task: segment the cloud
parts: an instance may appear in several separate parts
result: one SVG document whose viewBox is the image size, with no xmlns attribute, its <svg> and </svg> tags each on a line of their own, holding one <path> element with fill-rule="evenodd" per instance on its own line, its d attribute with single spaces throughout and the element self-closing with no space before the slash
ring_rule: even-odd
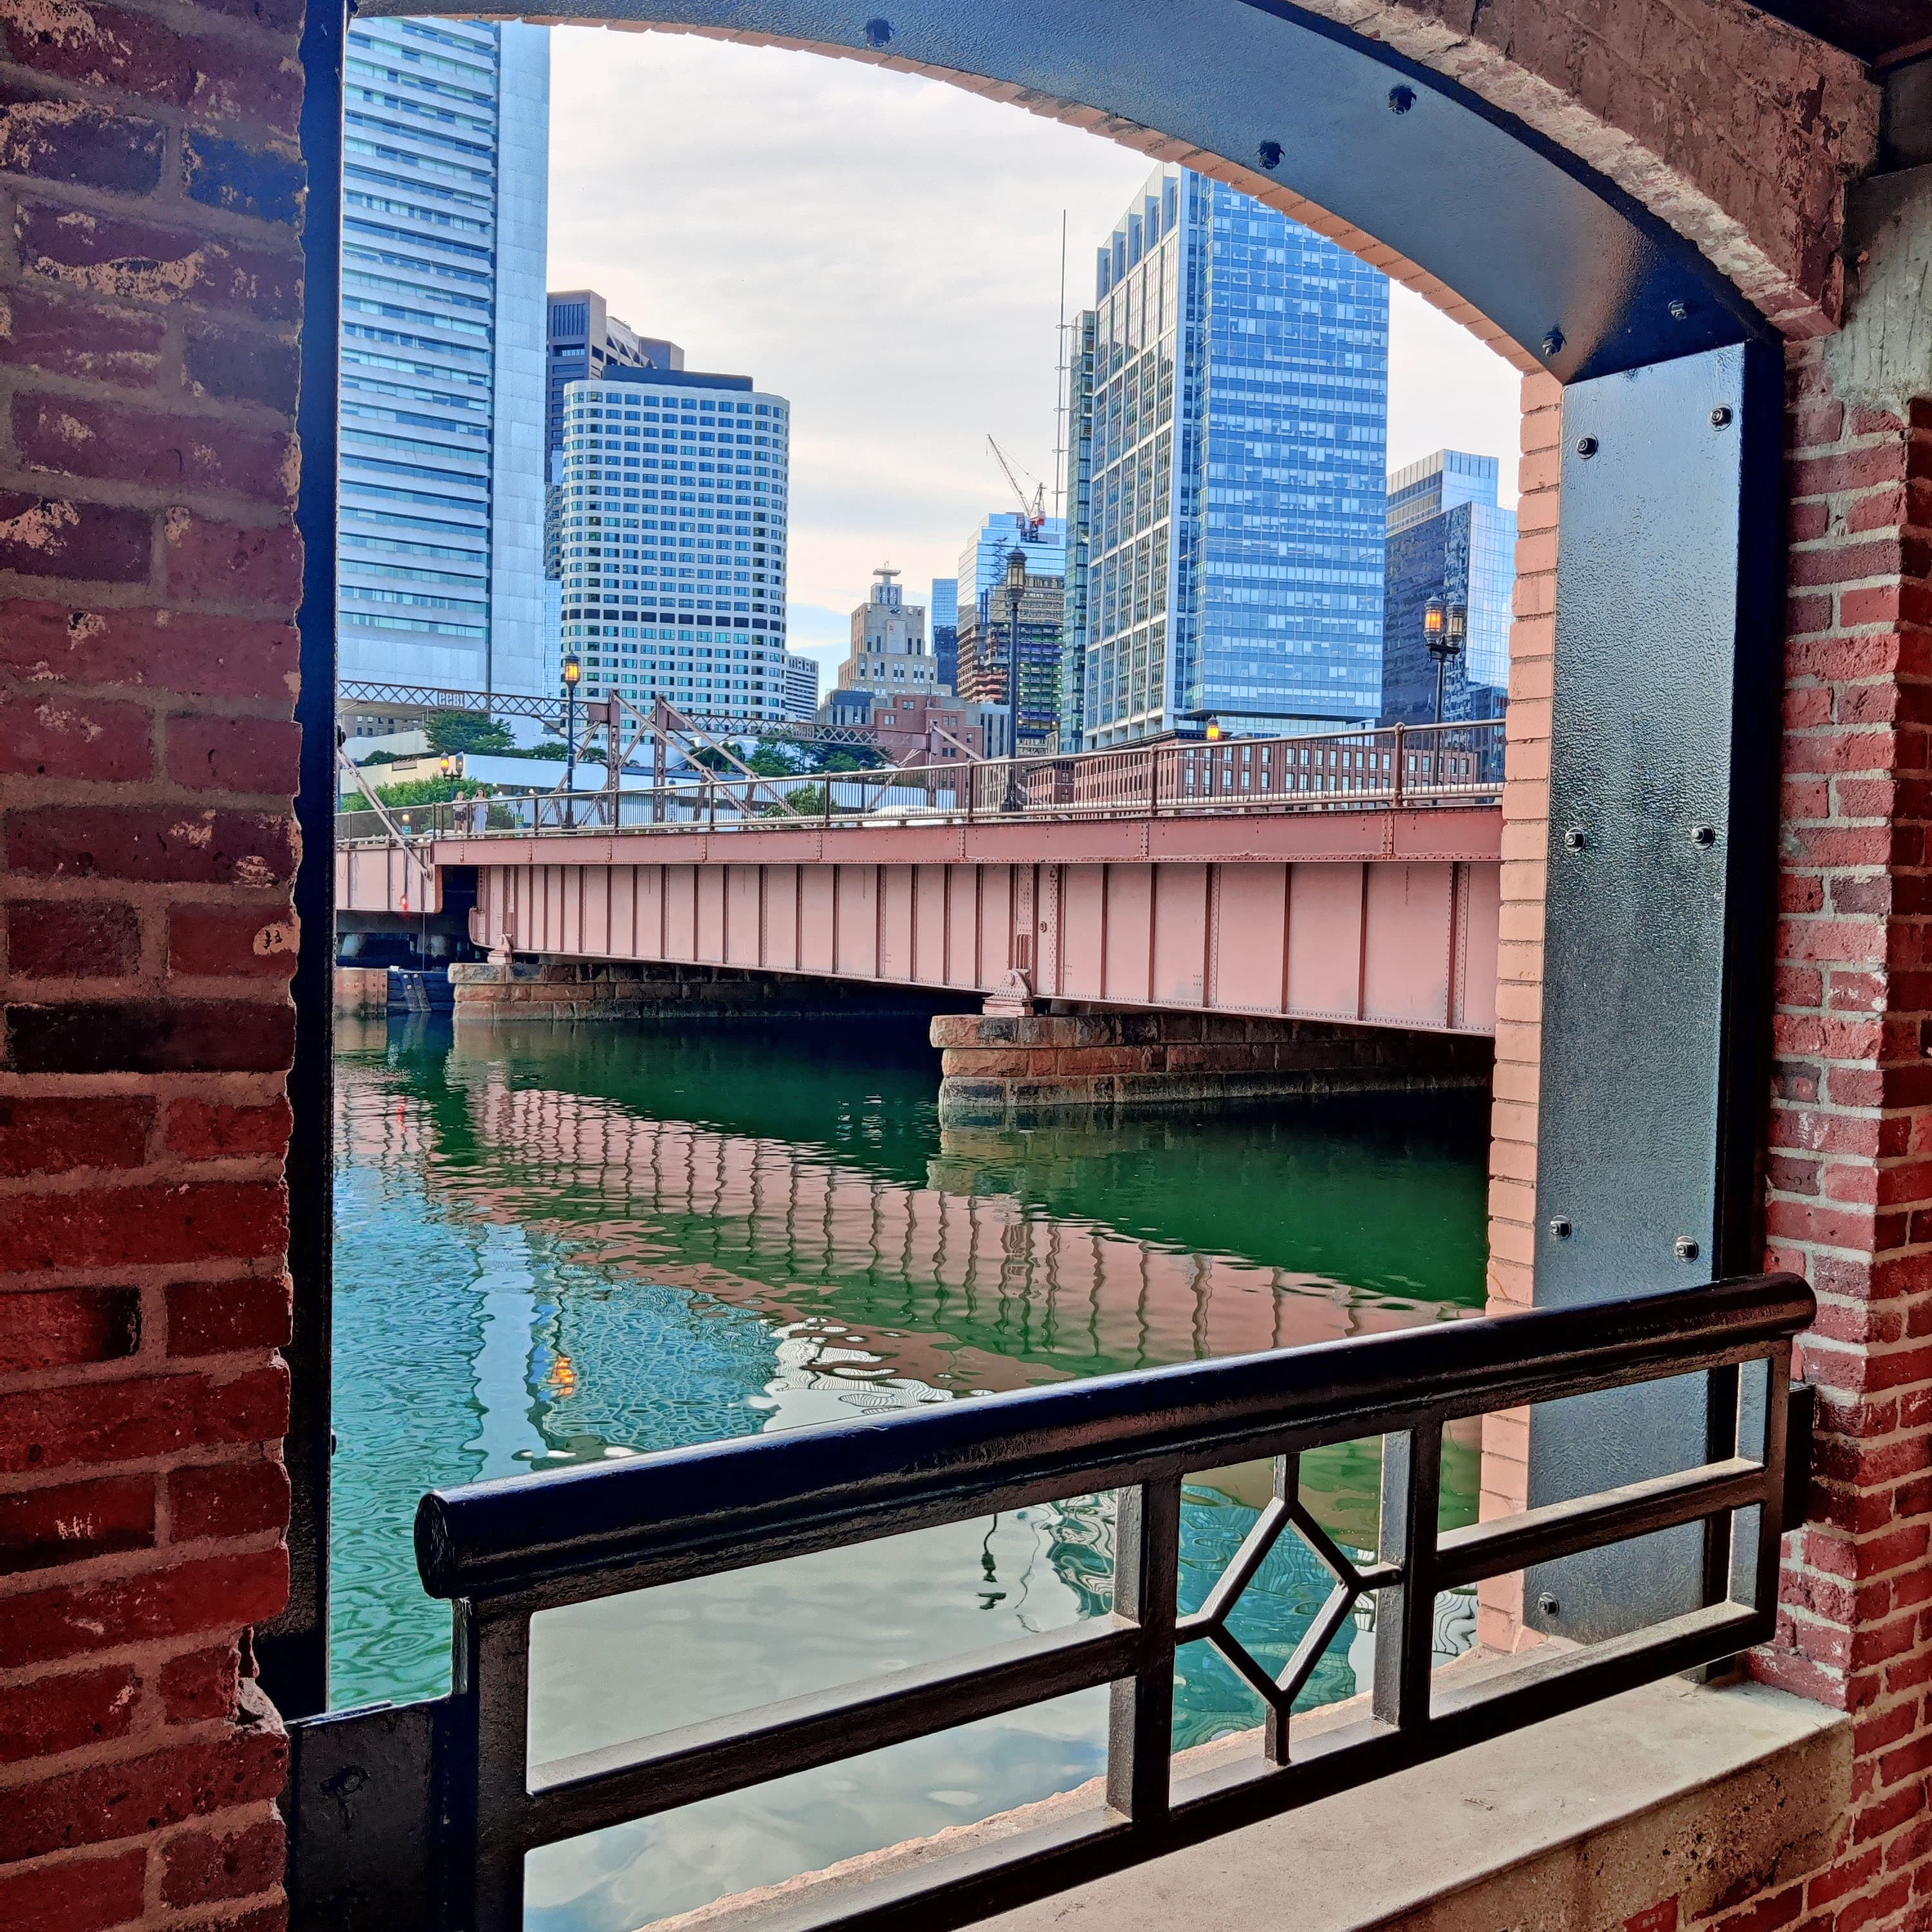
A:
<svg viewBox="0 0 1932 1932">
<path fill-rule="evenodd" d="M 550 286 L 596 287 L 634 327 L 681 343 L 689 367 L 748 374 L 793 402 L 790 585 L 800 641 L 844 636 L 843 614 L 864 598 L 874 566 L 892 562 L 920 602 L 932 577 L 950 574 L 986 512 L 1012 507 L 986 436 L 1052 494 L 1062 210 L 1066 213 L 1066 311 L 1091 298 L 1094 251 L 1148 176 L 1145 157 L 940 82 L 807 53 L 728 44 L 687 35 L 559 28 L 553 32 Z M 1515 376 L 1458 328 L 1396 292 L 1391 460 L 1407 460 L 1442 444 L 1514 453 Z"/>
</svg>

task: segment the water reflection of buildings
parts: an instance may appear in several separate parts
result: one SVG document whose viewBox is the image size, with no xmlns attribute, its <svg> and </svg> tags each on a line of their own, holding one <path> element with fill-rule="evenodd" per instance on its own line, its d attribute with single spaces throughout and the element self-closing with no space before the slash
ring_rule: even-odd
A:
<svg viewBox="0 0 1932 1932">
<path fill-rule="evenodd" d="M 524 1054 L 443 1051 L 341 1064 L 341 1361 L 334 1668 L 350 1700 L 437 1694 L 447 1682 L 448 1612 L 416 1586 L 408 1525 L 421 1489 L 1024 1384 L 1399 1326 L 1436 1313 L 1305 1272 L 1153 1238 L 1042 1204 L 1075 1198 L 1064 1182 L 1097 1148 L 1088 1139 L 953 1138 L 932 1159 L 923 1132 L 879 1141 L 869 1100 L 846 1109 L 850 1148 L 801 1138 L 796 1121 L 832 1110 L 740 1108 L 735 1130 L 667 1117 L 723 1101 L 700 1056 L 616 1099 L 567 1090 L 570 1067 Z M 862 1677 L 886 1654 L 916 1664 L 1106 1613 L 1113 1592 L 1114 1502 L 1104 1496 L 1047 1501 L 982 1522 L 842 1550 L 816 1581 L 784 1564 L 596 1604 L 533 1657 L 532 1714 L 548 1755 L 568 1755 L 753 1702 Z M 632 1925 L 863 1845 L 884 1804 L 911 1837 L 1080 1784 L 1098 1769 L 1105 1702 L 1014 1714 L 932 1742 L 926 1757 L 868 1765 L 845 1790 L 742 1793 L 729 1822 L 660 1820 L 590 1861 L 547 1867 L 532 1895 L 576 1925 Z M 1272 1550 L 1241 1599 L 1238 1632 L 1252 1655 L 1279 1670 L 1318 1612 L 1331 1580 L 1305 1544 L 1288 1535 Z M 1183 1604 L 1198 1605 L 1242 1544 L 1269 1479 L 1260 1467 L 1205 1474 L 1187 1489 L 1180 1547 Z M 1378 1482 L 1376 1444 L 1354 1444 L 1306 1460 L 1304 1498 L 1345 1544 L 1373 1542 Z M 1258 1702 L 1215 1653 L 1190 1646 L 1176 1688 L 1176 1738 L 1191 1745 L 1258 1722 Z M 1322 1658 L 1304 1702 L 1352 1695 L 1372 1637 L 1352 1625 Z"/>
<path fill-rule="evenodd" d="M 1012 1195 L 976 1192 L 970 1145 L 934 1163 L 923 1187 L 880 1177 L 809 1147 L 680 1121 L 641 1118 L 601 1099 L 514 1084 L 488 1065 L 469 1069 L 468 1124 L 492 1156 L 486 1174 L 430 1160 L 426 1169 L 463 1195 L 466 1214 L 566 1234 L 577 1259 L 752 1305 L 796 1324 L 783 1347 L 786 1368 L 844 1371 L 853 1408 L 890 1406 L 862 1387 L 892 1377 L 943 1390 L 1009 1388 L 1054 1377 L 1288 1346 L 1412 1324 L 1418 1313 L 1318 1276 L 1225 1256 L 1181 1252 L 1089 1220 L 1046 1215 Z M 416 1137 L 406 1109 L 360 1112 L 361 1132 Z M 430 1148 L 397 1147 L 381 1157 L 422 1158 Z"/>
</svg>

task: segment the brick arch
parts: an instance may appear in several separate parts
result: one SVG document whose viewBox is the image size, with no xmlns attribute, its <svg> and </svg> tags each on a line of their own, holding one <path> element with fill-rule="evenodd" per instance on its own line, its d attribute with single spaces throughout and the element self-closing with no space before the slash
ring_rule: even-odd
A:
<svg viewBox="0 0 1932 1932">
<path fill-rule="evenodd" d="M 1875 164 L 1879 135 L 1879 92 L 1864 64 L 1741 0 L 1298 0 L 1304 8 L 1449 77 L 1596 170 L 1690 241 L 1784 334 L 1799 339 L 1827 332 L 1840 321 L 1845 296 L 1841 258 L 1846 188 Z"/>
<path fill-rule="evenodd" d="M 1301 0 L 1306 10 L 1442 75 L 1595 172 L 1688 241 L 1784 335 L 1804 340 L 1836 327 L 1844 295 L 1841 254 L 1845 188 L 1874 164 L 1878 140 L 1878 91 L 1860 62 L 1733 0 Z M 1532 353 L 1438 277 L 1276 178 L 1087 104 L 890 52 L 724 26 L 533 14 L 493 16 L 553 26 L 602 25 L 614 31 L 683 32 L 742 44 L 790 48 L 930 76 L 1224 181 L 1335 242 L 1432 303 L 1527 376 L 1541 367 Z"/>
</svg>

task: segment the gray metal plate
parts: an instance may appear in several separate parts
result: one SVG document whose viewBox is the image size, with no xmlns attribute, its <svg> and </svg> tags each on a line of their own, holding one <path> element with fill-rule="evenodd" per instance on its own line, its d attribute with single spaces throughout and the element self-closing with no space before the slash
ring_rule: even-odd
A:
<svg viewBox="0 0 1932 1932">
<path fill-rule="evenodd" d="M 1762 1058 L 1758 956 L 1768 859 L 1763 784 L 1774 759 L 1774 605 L 1760 586 L 1775 544 L 1778 370 L 1760 350 L 1739 346 L 1570 386 L 1564 397 L 1535 1256 L 1538 1305 L 1569 1306 L 1698 1281 L 1744 1264 L 1738 1228 L 1748 1222 L 1756 1130 L 1738 1105 Z M 1712 1439 L 1702 1382 L 1686 1381 L 1592 1397 L 1537 1411 L 1532 1418 L 1530 1501 L 1533 1506 L 1697 1462 Z M 1598 1637 L 1696 1606 L 1703 1589 L 1699 1532 L 1691 1528 L 1546 1567 L 1528 1580 L 1532 1621 L 1568 1636 Z M 1556 1599 L 1555 1614 L 1536 1612 L 1544 1592 Z"/>
</svg>

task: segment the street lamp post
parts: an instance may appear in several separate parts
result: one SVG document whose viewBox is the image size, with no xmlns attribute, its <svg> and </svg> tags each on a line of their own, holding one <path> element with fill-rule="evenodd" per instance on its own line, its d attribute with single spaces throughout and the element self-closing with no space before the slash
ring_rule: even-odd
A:
<svg viewBox="0 0 1932 1932">
<path fill-rule="evenodd" d="M 1008 679 L 1009 775 L 1005 809 L 1016 810 L 1018 802 L 1018 736 L 1021 705 L 1020 614 L 1026 586 L 1027 562 L 1025 551 L 1017 545 L 1006 555 L 1004 584 L 1009 608 L 1009 676 Z"/>
<path fill-rule="evenodd" d="M 1443 721 L 1446 670 L 1449 661 L 1462 654 L 1466 639 L 1467 606 L 1448 604 L 1441 597 L 1431 597 L 1425 607 L 1423 626 L 1426 647 L 1436 663 L 1436 675 L 1434 722 L 1439 725 Z"/>
<path fill-rule="evenodd" d="M 574 825 L 574 802 L 576 767 L 575 722 L 577 691 L 582 674 L 581 660 L 576 652 L 570 651 L 563 657 L 562 676 L 566 694 L 566 766 L 565 812 L 566 825 Z"/>
</svg>

